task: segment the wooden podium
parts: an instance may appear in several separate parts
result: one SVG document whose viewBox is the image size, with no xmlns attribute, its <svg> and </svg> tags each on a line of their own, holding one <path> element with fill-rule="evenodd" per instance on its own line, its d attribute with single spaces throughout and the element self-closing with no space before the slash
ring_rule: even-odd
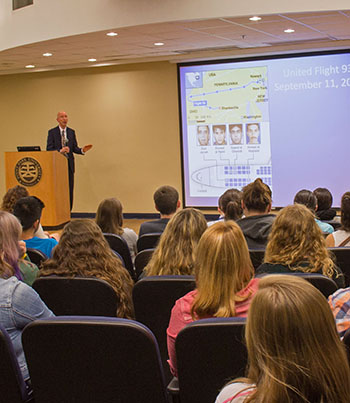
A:
<svg viewBox="0 0 350 403">
<path fill-rule="evenodd" d="M 69 186 L 68 181 L 68 174 L 67 159 L 57 151 L 33 151 L 29 152 L 5 152 L 6 189 L 8 189 L 17 185 L 25 186 L 31 196 L 36 196 L 44 202 L 45 208 L 43 209 L 41 221 L 43 227 L 58 227 L 71 220 L 70 219 Z"/>
</svg>

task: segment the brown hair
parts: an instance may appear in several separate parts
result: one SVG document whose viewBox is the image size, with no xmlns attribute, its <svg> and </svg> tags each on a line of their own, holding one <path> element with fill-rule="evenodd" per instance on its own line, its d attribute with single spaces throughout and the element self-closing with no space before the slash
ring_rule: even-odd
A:
<svg viewBox="0 0 350 403">
<path fill-rule="evenodd" d="M 264 262 L 275 264 L 279 264 L 288 265 L 291 270 L 295 270 L 307 272 L 321 272 L 328 277 L 332 277 L 335 271 L 333 262 L 326 247 L 325 241 L 322 233 L 319 227 L 315 221 L 313 213 L 305 206 L 301 204 L 296 204 L 285 207 L 281 210 L 274 221 L 272 227 L 265 253 Z M 303 265 L 306 261 L 308 266 Z"/>
<path fill-rule="evenodd" d="M 350 232 L 350 192 L 345 192 L 342 197 L 341 202 L 341 219 L 342 229 L 348 232 Z"/>
<path fill-rule="evenodd" d="M 123 226 L 123 222 L 122 205 L 120 201 L 115 198 L 110 198 L 104 200 L 99 204 L 96 215 L 96 222 L 101 229 L 103 233 L 110 233 L 120 235 L 122 235 L 124 231 L 122 227 Z"/>
<path fill-rule="evenodd" d="M 150 276 L 155 275 L 188 275 L 193 274 L 196 250 L 198 242 L 204 232 L 207 228 L 207 223 L 203 214 L 198 210 L 190 208 L 186 208 L 177 212 L 170 220 L 160 238 L 159 244 L 154 252 L 150 261 L 145 268 L 146 275 Z"/>
<path fill-rule="evenodd" d="M 243 189 L 243 195 L 242 199 L 245 206 L 248 211 L 250 210 L 260 212 L 262 213 L 266 211 L 269 206 L 271 205 L 272 201 L 271 197 L 272 195 L 271 189 L 258 177 L 255 181 L 247 185 Z"/>
<path fill-rule="evenodd" d="M 315 194 L 309 190 L 304 189 L 297 192 L 297 193 L 294 198 L 294 203 L 300 204 L 304 205 L 313 212 L 315 212 L 317 204 L 317 198 Z"/>
<path fill-rule="evenodd" d="M 337 332 L 333 316 L 325 298 L 315 287 L 303 279 L 293 276 L 274 275 L 264 277 L 259 283 L 259 288 L 250 306 L 246 328 L 246 338 L 249 361 L 248 377 L 250 383 L 255 383 L 256 389 L 244 402 L 310 402 L 345 403 L 349 401 L 350 391 L 350 370 L 344 346 L 341 342 Z"/>
<path fill-rule="evenodd" d="M 242 217 L 243 213 L 242 204 L 241 205 L 242 197 L 242 192 L 237 189 L 228 189 L 221 195 L 218 202 L 220 210 L 224 213 L 225 219 L 236 220 Z"/>
<path fill-rule="evenodd" d="M 52 258 L 44 262 L 42 270 L 40 272 L 40 276 L 54 275 L 72 277 L 78 276 L 87 277 L 94 277 L 102 279 L 108 282 L 115 290 L 118 300 L 117 316 L 125 318 L 133 318 L 133 307 L 131 294 L 133 286 L 133 282 L 130 275 L 110 248 L 97 224 L 93 220 L 85 219 L 78 219 L 72 221 L 65 226 L 58 244 L 54 249 Z"/>
<path fill-rule="evenodd" d="M 208 228 L 201 238 L 198 245 L 195 266 L 195 273 L 197 288 L 198 291 L 191 308 L 191 312 L 194 319 L 202 318 L 210 316 L 221 317 L 230 317 L 236 315 L 235 303 L 246 300 L 249 296 L 239 296 L 238 293 L 247 286 L 254 276 L 254 271 L 250 258 L 247 244 L 243 234 L 239 226 L 233 221 L 226 221 L 217 223 Z"/>
<path fill-rule="evenodd" d="M 313 192 L 316 197 L 317 200 L 318 210 L 326 210 L 331 208 L 333 202 L 333 198 L 331 192 L 326 188 L 316 188 Z"/>
<path fill-rule="evenodd" d="M 18 185 L 8 189 L 8 190 L 4 196 L 3 199 L 2 203 L 1 210 L 6 211 L 13 214 L 13 210 L 14 206 L 18 200 L 24 197 L 28 197 L 29 193 L 27 189 L 22 186 Z"/>
<path fill-rule="evenodd" d="M 154 194 L 153 198 L 157 209 L 161 214 L 165 215 L 169 215 L 175 213 L 177 208 L 177 204 L 179 199 L 179 196 L 177 191 L 174 187 L 170 186 L 163 186 L 158 188 Z"/>
</svg>

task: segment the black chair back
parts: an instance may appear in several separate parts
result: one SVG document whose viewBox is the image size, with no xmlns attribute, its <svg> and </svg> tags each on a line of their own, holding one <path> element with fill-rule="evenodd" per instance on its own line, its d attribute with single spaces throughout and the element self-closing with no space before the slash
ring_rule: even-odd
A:
<svg viewBox="0 0 350 403">
<path fill-rule="evenodd" d="M 349 287 L 350 285 L 350 247 L 336 247 L 332 248 L 328 248 L 328 249 L 335 257 L 337 266 L 341 269 L 344 274 L 345 282 L 345 287 Z"/>
<path fill-rule="evenodd" d="M 155 249 L 145 249 L 139 252 L 138 252 L 135 258 L 135 263 L 134 261 L 135 266 L 136 278 L 138 279 L 139 277 L 150 260 Z"/>
<path fill-rule="evenodd" d="M 167 346 L 167 339 L 166 330 L 169 324 L 171 312 L 176 300 L 180 298 L 195 288 L 195 280 L 193 276 L 154 276 L 150 277 L 146 277 L 135 284 L 133 291 L 133 298 L 136 320 L 147 326 L 154 334 L 158 342 L 167 383 L 171 379 L 171 375 L 167 361 L 168 357 Z"/>
<path fill-rule="evenodd" d="M 32 400 L 28 393 L 28 389 L 23 379 L 11 341 L 9 336 L 4 328 L 0 325 L 0 403 L 20 403 L 27 402 Z"/>
<path fill-rule="evenodd" d="M 301 277 L 308 281 L 320 291 L 327 299 L 329 295 L 334 293 L 338 288 L 338 287 L 334 280 L 322 274 L 318 273 L 313 273 L 293 272 L 289 272 L 287 273 L 269 273 L 275 275 L 288 275 Z M 257 277 L 263 277 L 270 274 L 262 274 Z"/>
<path fill-rule="evenodd" d="M 163 233 L 148 233 L 150 234 L 145 234 L 139 237 L 137 241 L 137 248 L 138 252 L 139 252 L 145 249 L 155 249 L 159 241 L 159 239 L 162 234 Z"/>
<path fill-rule="evenodd" d="M 31 323 L 24 329 L 22 337 L 23 345 L 30 373 L 36 403 L 104 403 L 109 402 L 126 403 L 164 403 L 168 402 L 157 342 L 150 330 L 135 321 L 113 318 L 75 317 L 62 317 L 49 320 L 39 320 Z"/>
<path fill-rule="evenodd" d="M 105 281 L 95 278 L 72 278 L 53 276 L 40 277 L 35 280 L 32 287 L 37 291 L 41 298 L 49 308 L 57 315 L 69 315 L 106 316 L 115 317 L 117 309 L 117 296 L 112 286 Z"/>
<path fill-rule="evenodd" d="M 349 363 L 350 365 L 350 329 L 348 329 L 345 333 L 342 341 L 343 341 L 344 344 L 346 348 L 346 351 Z"/>
<path fill-rule="evenodd" d="M 124 262 L 125 266 L 134 281 L 136 279 L 135 274 L 133 263 L 131 257 L 129 248 L 126 241 L 120 236 L 115 234 L 105 233 L 104 232 L 104 236 L 110 246 L 111 249 L 119 254 L 122 258 Z"/>
<path fill-rule="evenodd" d="M 41 264 L 41 263 L 48 259 L 48 258 L 44 253 L 39 250 L 31 248 L 27 248 L 27 254 L 32 263 L 36 264 L 38 267 L 39 269 Z"/>
<path fill-rule="evenodd" d="M 249 249 L 250 256 L 253 266 L 255 270 L 262 264 L 264 259 L 265 249 Z"/>
<path fill-rule="evenodd" d="M 247 352 L 244 340 L 244 334 L 245 318 L 214 318 L 192 322 L 179 332 L 175 342 L 177 362 L 178 376 L 181 403 L 191 403 L 195 402 L 208 403 L 214 402 L 216 397 L 223 386 L 229 381 L 235 378 L 245 376 L 245 371 L 247 363 Z"/>
</svg>

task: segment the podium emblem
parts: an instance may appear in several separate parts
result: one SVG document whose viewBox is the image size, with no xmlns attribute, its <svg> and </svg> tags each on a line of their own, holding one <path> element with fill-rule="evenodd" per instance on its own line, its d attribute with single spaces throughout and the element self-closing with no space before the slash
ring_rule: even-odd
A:
<svg viewBox="0 0 350 403">
<path fill-rule="evenodd" d="M 18 161 L 15 167 L 15 176 L 17 180 L 21 185 L 26 186 L 33 186 L 37 184 L 41 180 L 42 174 L 42 170 L 41 166 L 37 160 L 33 158 L 29 157 L 25 157 Z"/>
</svg>

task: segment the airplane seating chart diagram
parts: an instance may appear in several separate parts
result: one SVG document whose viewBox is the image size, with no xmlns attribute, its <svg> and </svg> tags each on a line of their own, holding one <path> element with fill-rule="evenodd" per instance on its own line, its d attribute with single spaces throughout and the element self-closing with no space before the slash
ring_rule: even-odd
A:
<svg viewBox="0 0 350 403">
<path fill-rule="evenodd" d="M 234 187 L 240 189 L 259 177 L 272 188 L 272 173 L 271 156 L 267 67 L 261 66 L 257 67 L 193 72 L 186 73 L 186 99 L 187 123 L 188 165 L 190 176 L 190 196 L 219 196 L 225 189 Z"/>
</svg>

